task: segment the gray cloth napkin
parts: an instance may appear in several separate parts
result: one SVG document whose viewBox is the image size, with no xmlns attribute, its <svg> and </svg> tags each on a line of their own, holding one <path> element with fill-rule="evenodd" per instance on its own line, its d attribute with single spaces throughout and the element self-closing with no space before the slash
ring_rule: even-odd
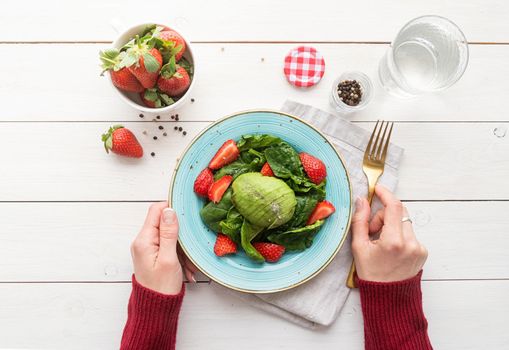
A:
<svg viewBox="0 0 509 350">
<path fill-rule="evenodd" d="M 279 316 L 292 322 L 308 328 L 314 328 L 319 325 L 327 326 L 333 323 L 338 316 L 351 290 L 345 284 L 352 260 L 350 239 L 350 235 L 338 254 L 328 267 L 317 276 L 303 285 L 288 291 L 260 295 L 237 292 L 213 283 L 214 287 L 237 297 L 253 306 Z M 361 128 L 339 117 L 310 106 L 287 100 L 282 107 L 282 111 L 302 118 L 322 131 L 340 152 L 346 164 L 352 184 L 354 201 L 359 196 L 367 196 L 367 181 L 362 169 L 362 160 L 371 132 Z M 384 174 L 380 178 L 379 182 L 391 190 L 395 190 L 398 181 L 397 172 L 403 153 L 403 149 L 391 143 L 388 150 Z M 373 213 L 381 205 L 375 200 L 373 204 Z"/>
</svg>

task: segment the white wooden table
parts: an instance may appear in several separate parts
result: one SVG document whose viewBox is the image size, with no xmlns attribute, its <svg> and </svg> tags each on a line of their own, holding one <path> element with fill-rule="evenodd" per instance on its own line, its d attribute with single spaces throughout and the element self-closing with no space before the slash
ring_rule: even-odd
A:
<svg viewBox="0 0 509 350">
<path fill-rule="evenodd" d="M 329 111 L 328 94 L 333 79 L 344 70 L 362 70 L 376 81 L 375 99 L 368 108 L 351 119 L 369 131 L 378 117 L 397 121 L 393 141 L 406 149 L 397 192 L 412 213 L 418 236 L 430 251 L 423 282 L 424 304 L 430 327 L 430 336 L 436 349 L 506 349 L 508 345 L 509 277 L 509 135 L 498 138 L 509 125 L 509 21 L 509 2 L 492 0 L 457 2 L 438 0 L 416 1 L 270 1 L 147 1 L 140 10 L 138 2 L 121 0 L 43 1 L 5 1 L 0 11 L 0 251 L 0 348 L 114 349 L 118 346 L 125 319 L 131 272 L 129 244 L 138 231 L 150 202 L 164 200 L 175 160 L 192 137 L 211 122 L 228 113 L 251 108 L 278 108 L 288 97 Z M 151 21 L 172 24 L 190 37 L 200 66 L 192 102 L 179 111 L 181 123 L 161 122 L 170 134 L 155 141 L 141 131 L 157 132 L 150 116 L 142 120 L 116 97 L 105 78 L 99 77 L 98 51 L 107 47 L 116 34 L 109 24 L 116 17 L 128 24 Z M 178 339 L 179 349 L 296 349 L 363 349 L 362 319 L 358 292 L 352 293 L 338 321 L 330 328 L 310 332 L 214 292 L 204 279 L 196 285 L 189 285 L 182 311 Z M 395 33 L 408 19 L 430 13 L 443 15 L 458 23 L 470 41 L 470 64 L 464 77 L 447 92 L 401 101 L 385 94 L 376 82 L 377 64 Z M 327 64 L 324 78 L 315 88 L 300 91 L 289 86 L 282 73 L 283 58 L 290 48 L 304 42 L 314 46 L 323 53 Z M 147 155 L 140 162 L 105 155 L 99 135 L 117 121 L 139 134 Z M 172 130 L 176 124 L 188 131 L 186 138 Z"/>
</svg>

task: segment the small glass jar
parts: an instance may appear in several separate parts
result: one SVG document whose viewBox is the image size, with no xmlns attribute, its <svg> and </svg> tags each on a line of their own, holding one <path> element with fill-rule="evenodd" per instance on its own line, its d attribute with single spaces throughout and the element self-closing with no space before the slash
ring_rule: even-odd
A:
<svg viewBox="0 0 509 350">
<path fill-rule="evenodd" d="M 351 71 L 349 72 L 345 72 L 338 77 L 334 82 L 331 90 L 330 101 L 332 105 L 338 113 L 343 114 L 349 114 L 356 111 L 364 109 L 370 101 L 372 97 L 372 93 L 373 87 L 371 81 L 368 76 L 363 73 L 355 71 Z M 338 86 L 341 82 L 346 80 L 354 80 L 358 82 L 361 87 L 362 95 L 359 104 L 354 106 L 350 106 L 342 101 L 338 94 Z"/>
</svg>

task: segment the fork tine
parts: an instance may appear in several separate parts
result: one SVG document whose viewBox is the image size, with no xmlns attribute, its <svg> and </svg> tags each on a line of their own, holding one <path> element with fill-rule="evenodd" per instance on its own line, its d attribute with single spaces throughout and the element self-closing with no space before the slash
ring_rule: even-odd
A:
<svg viewBox="0 0 509 350">
<path fill-rule="evenodd" d="M 382 121 L 378 130 L 378 132 L 374 143 L 372 148 L 370 152 L 370 159 L 375 159 L 377 151 L 381 144 L 381 143 L 383 140 L 380 140 L 380 134 L 384 124 L 384 121 Z M 380 141 L 379 143 L 379 139 Z M 377 124 L 378 126 L 378 123 Z"/>
<path fill-rule="evenodd" d="M 372 144 L 373 139 L 377 129 L 378 123 L 379 125 L 379 120 L 377 120 L 377 122 L 369 140 L 366 148 L 365 155 L 366 156 L 370 154 L 370 152 Z"/>
<path fill-rule="evenodd" d="M 386 133 L 390 123 L 386 121 L 385 126 L 380 142 L 380 144 L 375 155 L 376 160 L 381 160 L 382 153 L 383 151 L 383 147 L 382 145 L 384 141 Z"/>
<path fill-rule="evenodd" d="M 394 123 L 393 122 L 389 123 L 391 124 L 390 127 L 386 142 L 384 146 L 383 152 L 382 155 L 381 161 L 385 163 L 385 161 L 389 144 L 390 142 L 391 135 Z"/>
</svg>

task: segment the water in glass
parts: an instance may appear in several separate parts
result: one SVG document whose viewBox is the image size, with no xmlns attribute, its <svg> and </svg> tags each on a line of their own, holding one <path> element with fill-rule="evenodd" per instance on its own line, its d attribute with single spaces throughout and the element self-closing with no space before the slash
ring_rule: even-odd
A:
<svg viewBox="0 0 509 350">
<path fill-rule="evenodd" d="M 436 16 L 425 16 L 414 19 L 405 25 L 392 43 L 390 48 L 380 63 L 379 70 L 380 81 L 386 90 L 398 96 L 414 96 L 420 94 L 444 89 L 455 83 L 462 75 L 466 68 L 468 61 L 468 45 L 465 37 L 459 28 L 452 22 L 442 17 Z"/>
</svg>

